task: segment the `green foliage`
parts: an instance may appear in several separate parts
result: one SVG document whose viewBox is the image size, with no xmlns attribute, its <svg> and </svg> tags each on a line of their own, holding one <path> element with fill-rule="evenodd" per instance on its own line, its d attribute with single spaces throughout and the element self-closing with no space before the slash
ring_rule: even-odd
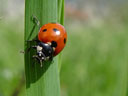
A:
<svg viewBox="0 0 128 96">
<path fill-rule="evenodd" d="M 23 27 L 20 25 L 24 23 L 22 22 L 17 22 L 17 19 L 12 21 L 7 20 L 3 19 L 1 20 L 0 21 L 0 27 L 1 25 L 0 32 L 0 41 L 1 47 L 0 54 L 1 52 L 0 59 L 0 96 L 10 96 L 15 92 L 19 85 L 19 82 L 23 75 L 22 75 L 24 70 L 23 69 L 23 54 L 20 53 L 21 50 L 23 50 Z M 22 89 L 23 91 L 23 87 L 19 90 L 19 95 Z M 22 86 L 24 86 L 24 84 L 20 85 Z M 16 28 L 13 26 L 17 26 Z"/>
<path fill-rule="evenodd" d="M 62 60 L 61 75 L 60 73 L 61 79 L 61 96 L 128 96 L 128 89 L 127 85 L 128 79 L 127 75 L 128 75 L 127 69 L 128 67 L 128 41 L 127 37 L 128 33 L 127 20 L 127 15 L 122 14 L 118 13 L 123 16 L 119 18 L 124 20 L 120 22 L 115 20 L 111 22 L 109 20 L 114 19 L 110 16 L 108 22 L 106 22 L 101 26 L 95 27 L 89 26 L 84 24 L 79 26 L 79 23 L 73 25 L 78 25 L 72 27 L 72 23 L 66 27 L 68 34 L 68 41 L 66 47 L 63 51 Z M 23 54 L 19 53 L 23 48 L 23 21 L 20 17 L 10 22 L 9 20 L 5 20 L 6 18 L 0 20 L 0 41 L 1 47 L 0 54 L 1 52 L 0 59 L 0 96 L 11 96 L 16 89 L 19 84 L 21 77 L 22 79 L 23 65 Z M 25 96 L 24 83 L 19 91 L 19 96 Z M 36 11 L 38 14 L 34 14 L 40 19 L 38 20 L 43 20 L 39 14 L 40 13 L 39 11 Z M 34 24 L 29 17 L 31 25 L 33 28 Z M 47 83 L 46 87 L 51 87 L 51 83 Z M 34 86 L 40 88 L 33 83 L 32 82 L 32 87 Z M 37 32 L 38 30 L 37 26 L 34 32 Z M 36 67 L 32 65 L 34 69 Z M 52 80 L 47 82 L 53 82 Z M 33 35 L 30 39 L 32 39 Z M 40 24 L 43 25 L 44 23 Z M 41 82 L 41 80 L 38 81 Z"/>
<path fill-rule="evenodd" d="M 58 22 L 62 25 L 64 25 L 64 0 L 58 0 Z M 58 57 L 58 68 L 60 69 L 58 69 L 60 73 L 61 65 L 61 52 Z"/>
<path fill-rule="evenodd" d="M 34 60 L 32 58 L 33 51 L 32 51 L 28 54 L 27 52 L 25 55 L 25 66 L 26 80 L 26 84 L 27 96 L 59 96 L 60 94 L 59 75 L 58 66 L 58 62 L 57 57 L 55 58 L 53 62 L 44 62 L 43 67 L 41 68 L 39 63 L 35 62 L 35 64 L 33 64 Z M 38 33 L 38 27 L 34 25 L 34 23 L 31 19 L 33 15 L 37 17 L 39 19 L 41 26 L 44 24 L 51 22 L 57 22 L 58 20 L 58 13 L 57 0 L 35 0 L 37 1 L 33 0 L 29 1 L 30 0 L 26 0 L 25 5 L 25 41 L 35 39 Z M 27 50 L 32 44 L 25 43 L 25 50 Z"/>
<path fill-rule="evenodd" d="M 128 94 L 126 94 L 127 88 L 127 76 L 128 52 L 128 46 L 127 41 L 128 43 L 127 35 L 128 35 L 127 31 L 128 31 L 127 25 L 121 24 L 121 26 L 115 24 L 109 23 L 108 25 L 104 25 L 97 28 L 91 27 L 87 27 L 83 28 L 83 26 L 79 27 L 73 28 L 66 26 L 68 33 L 68 40 L 66 48 L 63 51 L 61 72 L 60 77 L 61 75 L 61 96 L 128 96 Z M 19 83 L 23 69 L 23 55 L 18 52 L 23 49 L 23 41 L 22 43 L 23 37 L 23 28 L 21 28 L 20 24 L 21 23 L 20 19 L 19 19 L 14 22 L 8 22 L 8 26 L 5 22 L 0 23 L 1 28 L 0 37 L 0 41 L 3 46 L 1 48 L 0 53 L 2 54 L 0 57 L 0 86 L 1 84 L 0 91 L 0 95 L 5 96 L 10 96 L 15 89 Z M 21 95 L 19 96 L 25 96 L 24 93 L 24 89 L 20 90 Z M 14 26 L 18 26 L 15 29 Z M 11 74 L 11 78 L 10 76 L 9 74 Z"/>
<path fill-rule="evenodd" d="M 61 84 L 63 96 L 128 96 L 127 93 L 127 87 L 128 77 L 127 79 L 128 71 L 127 72 L 128 64 L 128 41 L 127 37 L 128 33 L 128 30 L 125 25 L 123 26 L 115 25 L 109 24 L 111 25 L 105 25 L 101 26 L 98 28 L 90 27 L 86 27 L 84 28 L 83 26 L 71 29 L 71 26 L 69 30 L 70 31 L 68 40 L 67 47 L 64 51 L 64 52 L 61 75 Z"/>
</svg>

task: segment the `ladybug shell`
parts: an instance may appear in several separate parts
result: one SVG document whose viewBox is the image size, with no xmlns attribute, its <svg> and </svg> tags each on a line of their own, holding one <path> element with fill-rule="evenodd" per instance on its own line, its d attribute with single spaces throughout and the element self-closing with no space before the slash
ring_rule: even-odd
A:
<svg viewBox="0 0 128 96">
<path fill-rule="evenodd" d="M 65 46 L 67 39 L 67 34 L 64 27 L 61 25 L 57 23 L 50 23 L 43 25 L 40 29 L 40 30 L 38 34 L 38 39 L 42 42 L 47 43 L 51 42 L 50 43 L 54 42 L 55 47 L 54 56 L 55 56 L 62 51 Z"/>
</svg>

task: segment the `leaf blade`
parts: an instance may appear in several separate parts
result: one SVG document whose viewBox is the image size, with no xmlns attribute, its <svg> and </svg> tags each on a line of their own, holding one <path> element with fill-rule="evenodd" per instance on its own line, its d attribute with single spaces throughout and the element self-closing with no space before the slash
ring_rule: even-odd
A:
<svg viewBox="0 0 128 96">
<path fill-rule="evenodd" d="M 60 96 L 60 85 L 58 69 L 58 63 L 57 56 L 54 60 L 54 62 L 52 65 L 51 62 L 45 62 L 43 68 L 41 68 L 39 64 L 33 64 L 34 60 L 32 59 L 32 55 L 35 53 L 32 51 L 28 52 L 30 53 L 25 53 L 25 65 L 26 83 L 26 95 L 29 96 Z M 57 22 L 57 0 L 26 0 L 25 3 L 25 38 L 24 36 L 25 42 L 25 52 L 32 44 L 33 46 L 33 43 L 31 44 L 26 43 L 27 40 L 31 40 L 35 38 L 35 35 L 36 37 L 38 33 L 38 29 L 37 26 L 35 26 L 32 20 L 32 15 L 35 15 L 39 20 L 41 25 L 45 24 L 49 22 Z"/>
</svg>

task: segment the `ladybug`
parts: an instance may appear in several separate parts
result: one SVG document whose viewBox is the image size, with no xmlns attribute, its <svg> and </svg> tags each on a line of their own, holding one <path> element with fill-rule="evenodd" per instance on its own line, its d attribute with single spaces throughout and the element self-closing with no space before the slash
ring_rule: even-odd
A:
<svg viewBox="0 0 128 96">
<path fill-rule="evenodd" d="M 36 42 L 36 45 L 30 47 L 29 49 L 29 51 L 31 47 L 32 48 L 36 50 L 36 55 L 33 55 L 33 59 L 34 58 L 40 62 L 41 64 L 41 68 L 42 66 L 42 62 L 44 61 L 51 60 L 62 51 L 66 44 L 67 38 L 67 34 L 65 29 L 61 24 L 57 23 L 50 23 L 46 24 L 41 27 L 40 28 L 38 34 L 38 40 L 31 40 Z M 40 24 L 37 18 L 35 16 L 34 19 L 37 25 L 39 25 Z"/>
<path fill-rule="evenodd" d="M 62 51 L 65 46 L 67 38 L 67 34 L 64 27 L 60 24 L 56 23 L 49 23 L 47 24 L 46 24 L 40 28 L 40 30 L 38 34 L 38 39 L 42 42 L 49 44 L 51 44 L 52 48 L 53 46 L 54 52 L 54 56 L 55 56 Z"/>
</svg>

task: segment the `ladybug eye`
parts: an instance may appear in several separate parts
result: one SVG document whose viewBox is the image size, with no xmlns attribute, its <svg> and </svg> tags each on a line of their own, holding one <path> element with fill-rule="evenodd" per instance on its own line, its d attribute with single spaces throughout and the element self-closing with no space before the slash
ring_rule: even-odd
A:
<svg viewBox="0 0 128 96">
<path fill-rule="evenodd" d="M 66 42 L 66 38 L 64 38 L 64 45 Z"/>
<path fill-rule="evenodd" d="M 54 41 L 52 41 L 51 44 L 52 47 L 57 47 L 57 43 Z"/>
<path fill-rule="evenodd" d="M 48 29 L 43 29 L 42 32 L 46 32 L 47 30 Z"/>
</svg>

